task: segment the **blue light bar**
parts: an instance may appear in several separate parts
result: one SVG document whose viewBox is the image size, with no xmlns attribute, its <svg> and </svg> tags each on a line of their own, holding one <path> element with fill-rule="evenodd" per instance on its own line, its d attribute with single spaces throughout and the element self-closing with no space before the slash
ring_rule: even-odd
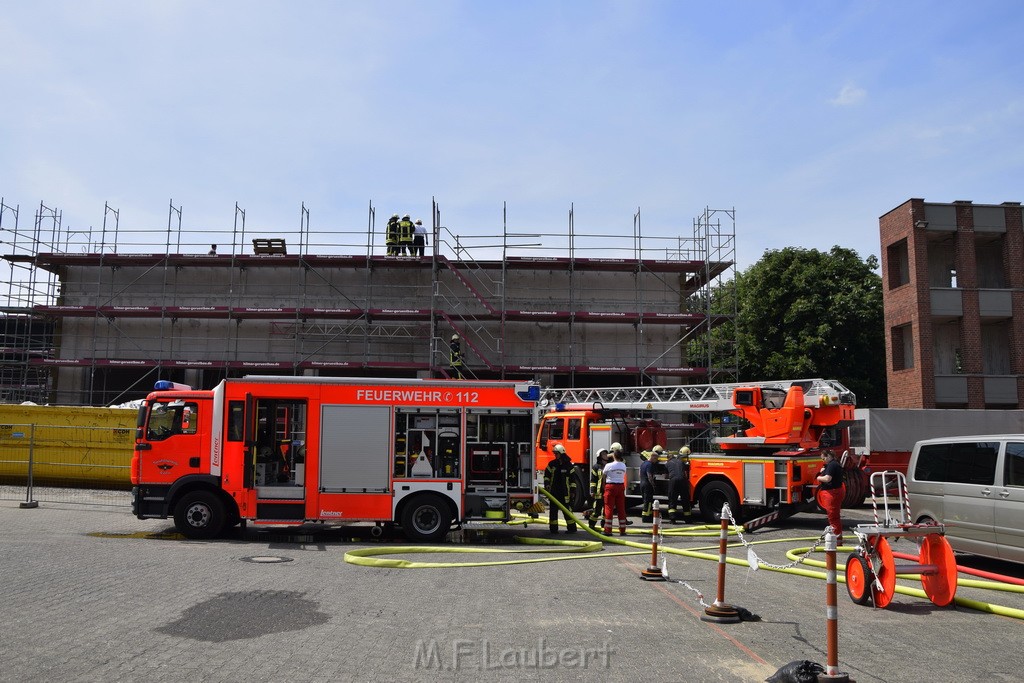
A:
<svg viewBox="0 0 1024 683">
<path fill-rule="evenodd" d="M 166 380 L 160 380 L 155 383 L 154 388 L 155 391 L 168 391 L 172 390 L 177 391 L 191 391 L 193 390 L 191 386 Z"/>
</svg>

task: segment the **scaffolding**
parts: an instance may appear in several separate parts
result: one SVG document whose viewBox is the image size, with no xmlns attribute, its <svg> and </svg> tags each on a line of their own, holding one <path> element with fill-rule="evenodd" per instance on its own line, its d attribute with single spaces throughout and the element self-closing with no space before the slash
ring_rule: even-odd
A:
<svg viewBox="0 0 1024 683">
<path fill-rule="evenodd" d="M 3 313 L 10 329 L 14 320 L 30 321 L 35 330 L 53 330 L 41 349 L 19 328 L 4 337 L 4 346 L 25 351 L 4 356 L 4 370 L 26 377 L 29 369 L 47 380 L 25 395 L 30 400 L 75 404 L 110 404 L 141 397 L 158 377 L 209 387 L 224 377 L 256 373 L 337 375 L 448 376 L 450 335 L 460 337 L 467 375 L 483 378 L 531 378 L 552 387 L 735 381 L 735 308 L 722 307 L 735 280 L 735 210 L 703 210 L 689 236 L 645 234 L 637 208 L 631 234 L 578 230 L 575 206 L 569 205 L 566 233 L 521 231 L 509 226 L 507 205 L 502 206 L 500 231 L 460 234 L 444 224 L 438 202 L 432 199 L 424 256 L 387 256 L 376 206 L 369 202 L 365 229 L 313 231 L 310 208 L 301 204 L 296 229 L 254 232 L 247 227 L 245 209 L 236 203 L 230 229 L 198 229 L 185 226 L 182 207 L 169 202 L 166 228 L 125 228 L 119 211 L 106 203 L 100 230 L 75 231 L 63 227 L 60 212 L 41 203 L 32 232 L 18 231 L 18 208 L 0 204 L 7 298 Z"/>
</svg>

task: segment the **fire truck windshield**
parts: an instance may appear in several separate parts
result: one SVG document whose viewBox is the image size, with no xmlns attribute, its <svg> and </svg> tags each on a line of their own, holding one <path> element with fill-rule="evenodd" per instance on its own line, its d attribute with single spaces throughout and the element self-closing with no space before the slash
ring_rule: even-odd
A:
<svg viewBox="0 0 1024 683">
<path fill-rule="evenodd" d="M 168 401 L 154 401 L 149 407 L 149 415 L 146 425 L 146 439 L 150 441 L 157 441 L 166 439 L 177 434 L 195 434 L 198 404 L 180 400 Z"/>
</svg>

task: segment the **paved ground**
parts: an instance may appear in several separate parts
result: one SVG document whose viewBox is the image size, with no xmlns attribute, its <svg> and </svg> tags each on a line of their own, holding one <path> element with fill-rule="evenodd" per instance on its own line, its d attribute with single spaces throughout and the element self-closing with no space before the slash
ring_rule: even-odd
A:
<svg viewBox="0 0 1024 683">
<path fill-rule="evenodd" d="M 0 501 L 0 571 L 4 586 L 0 620 L 0 681 L 415 681 L 419 680 L 762 681 L 784 663 L 803 658 L 825 663 L 825 583 L 821 580 L 729 566 L 725 600 L 761 615 L 761 620 L 728 625 L 706 623 L 696 594 L 680 583 L 649 583 L 637 579 L 650 553 L 482 568 L 404 569 L 353 566 L 342 559 L 349 549 L 398 546 L 401 541 L 352 540 L 350 533 L 296 536 L 246 530 L 227 540 L 201 542 L 159 537 L 173 528 L 167 522 L 135 520 L 127 510 L 51 504 L 24 510 L 14 501 Z M 855 606 L 839 586 L 840 669 L 858 681 L 1020 681 L 1020 651 L 1024 621 L 963 608 L 937 608 L 924 599 L 898 595 L 885 611 Z M 668 572 L 714 599 L 716 563 L 669 555 Z M 821 515 L 802 515 L 749 538 L 757 541 L 816 537 L 825 523 Z M 958 595 L 1024 609 L 1024 595 L 962 588 Z M 753 546 L 760 557 L 777 564 L 788 563 L 783 551 L 811 542 L 790 540 Z M 669 546 L 717 550 L 716 538 L 671 539 Z M 453 561 L 482 559 L 463 554 L 404 556 L 411 560 Z M 487 549 L 517 548 L 510 532 L 494 535 Z M 1024 575 L 1024 567 L 986 562 L 985 568 Z M 735 548 L 730 557 L 747 558 L 747 550 Z M 850 518 L 866 519 L 870 511 L 853 511 Z M 527 534 L 545 538 L 543 526 Z"/>
</svg>

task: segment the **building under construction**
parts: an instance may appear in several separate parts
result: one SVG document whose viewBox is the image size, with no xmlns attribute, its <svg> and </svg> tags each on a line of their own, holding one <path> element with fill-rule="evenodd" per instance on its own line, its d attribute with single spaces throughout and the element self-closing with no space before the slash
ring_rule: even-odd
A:
<svg viewBox="0 0 1024 683">
<path fill-rule="evenodd" d="M 735 317 L 735 210 L 703 210 L 687 235 L 644 234 L 639 210 L 632 216 L 632 230 L 613 235 L 578 231 L 570 208 L 565 233 L 511 231 L 506 221 L 491 233 L 456 233 L 444 224 L 437 202 L 423 219 L 427 234 L 424 254 L 387 255 L 384 232 L 387 219 L 370 203 L 365 227 L 344 231 L 313 231 L 306 206 L 300 207 L 297 229 L 255 234 L 246 228 L 244 209 L 236 205 L 232 226 L 220 229 L 184 229 L 181 208 L 170 203 L 166 228 L 124 228 L 117 208 L 105 206 L 102 227 L 83 231 L 63 226 L 62 211 L 41 203 L 30 218 L 17 206 L 0 199 L 0 233 L 3 243 L 2 400 L 85 405 L 114 405 L 144 396 L 158 378 L 209 388 L 225 377 L 251 374 L 412 377 L 449 376 L 452 337 L 458 338 L 466 377 L 531 379 L 553 387 L 725 382 L 737 381 Z"/>
</svg>

